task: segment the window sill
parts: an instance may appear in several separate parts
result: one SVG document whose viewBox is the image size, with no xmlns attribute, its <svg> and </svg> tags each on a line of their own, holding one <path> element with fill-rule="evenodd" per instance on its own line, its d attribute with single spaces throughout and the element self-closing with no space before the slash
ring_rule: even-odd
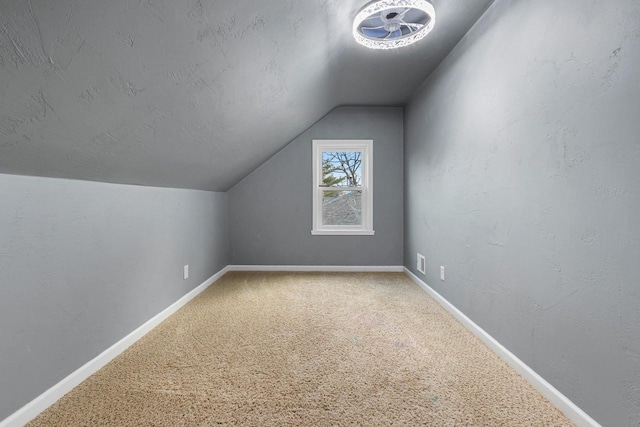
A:
<svg viewBox="0 0 640 427">
<path fill-rule="evenodd" d="M 373 230 L 311 230 L 311 235 L 374 235 L 375 231 Z"/>
</svg>

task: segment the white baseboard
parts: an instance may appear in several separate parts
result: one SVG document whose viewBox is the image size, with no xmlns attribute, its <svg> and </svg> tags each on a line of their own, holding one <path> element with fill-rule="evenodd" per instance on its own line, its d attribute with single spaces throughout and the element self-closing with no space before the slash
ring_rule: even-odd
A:
<svg viewBox="0 0 640 427">
<path fill-rule="evenodd" d="M 602 427 L 597 422 L 554 387 L 496 340 L 447 300 L 423 281 L 411 271 L 405 267 L 404 271 L 412 280 L 422 288 L 486 345 L 492 350 L 513 369 L 517 372 L 563 413 L 579 427 Z"/>
<path fill-rule="evenodd" d="M 11 415 L 0 422 L 0 427 L 22 427 L 90 376 L 96 372 L 167 318 L 203 291 L 230 270 L 228 266 L 222 269 L 197 287 L 185 295 L 132 332 L 72 373 Z"/>
<path fill-rule="evenodd" d="M 228 265 L 229 271 L 283 271 L 316 272 L 404 272 L 404 266 L 330 266 L 316 265 L 312 266 L 308 265 Z"/>
</svg>

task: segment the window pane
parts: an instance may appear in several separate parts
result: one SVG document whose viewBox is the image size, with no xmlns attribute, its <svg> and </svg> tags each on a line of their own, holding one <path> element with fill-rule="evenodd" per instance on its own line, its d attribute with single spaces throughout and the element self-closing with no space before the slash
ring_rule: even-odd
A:
<svg viewBox="0 0 640 427">
<path fill-rule="evenodd" d="M 319 186 L 328 187 L 357 187 L 362 186 L 362 152 L 357 151 L 353 152 L 322 152 L 322 182 Z"/>
<path fill-rule="evenodd" d="M 322 209 L 323 225 L 362 225 L 362 220 L 361 203 L 362 191 L 329 191 L 323 190 Z"/>
</svg>

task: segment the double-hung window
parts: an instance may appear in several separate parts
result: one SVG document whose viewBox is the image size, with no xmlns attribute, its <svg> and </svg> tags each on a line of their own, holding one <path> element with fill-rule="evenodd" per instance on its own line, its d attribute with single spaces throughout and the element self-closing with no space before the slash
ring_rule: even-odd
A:
<svg viewBox="0 0 640 427">
<path fill-rule="evenodd" d="M 311 234 L 316 235 L 373 235 L 372 162 L 373 140 L 313 140 L 313 163 L 312 167 L 313 179 L 313 224 Z"/>
</svg>

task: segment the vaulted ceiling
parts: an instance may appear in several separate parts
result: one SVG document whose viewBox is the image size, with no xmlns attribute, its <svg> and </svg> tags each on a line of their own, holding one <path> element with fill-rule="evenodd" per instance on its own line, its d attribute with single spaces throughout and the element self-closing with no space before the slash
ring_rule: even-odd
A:
<svg viewBox="0 0 640 427">
<path fill-rule="evenodd" d="M 59 177 L 109 182 L 225 191 L 333 108 L 342 105 L 402 105 L 490 5 L 492 0 L 433 0 L 437 15 L 435 29 L 420 43 L 392 51 L 374 51 L 358 45 L 350 34 L 354 14 L 369 0 L 0 0 L 0 173 Z"/>
</svg>

